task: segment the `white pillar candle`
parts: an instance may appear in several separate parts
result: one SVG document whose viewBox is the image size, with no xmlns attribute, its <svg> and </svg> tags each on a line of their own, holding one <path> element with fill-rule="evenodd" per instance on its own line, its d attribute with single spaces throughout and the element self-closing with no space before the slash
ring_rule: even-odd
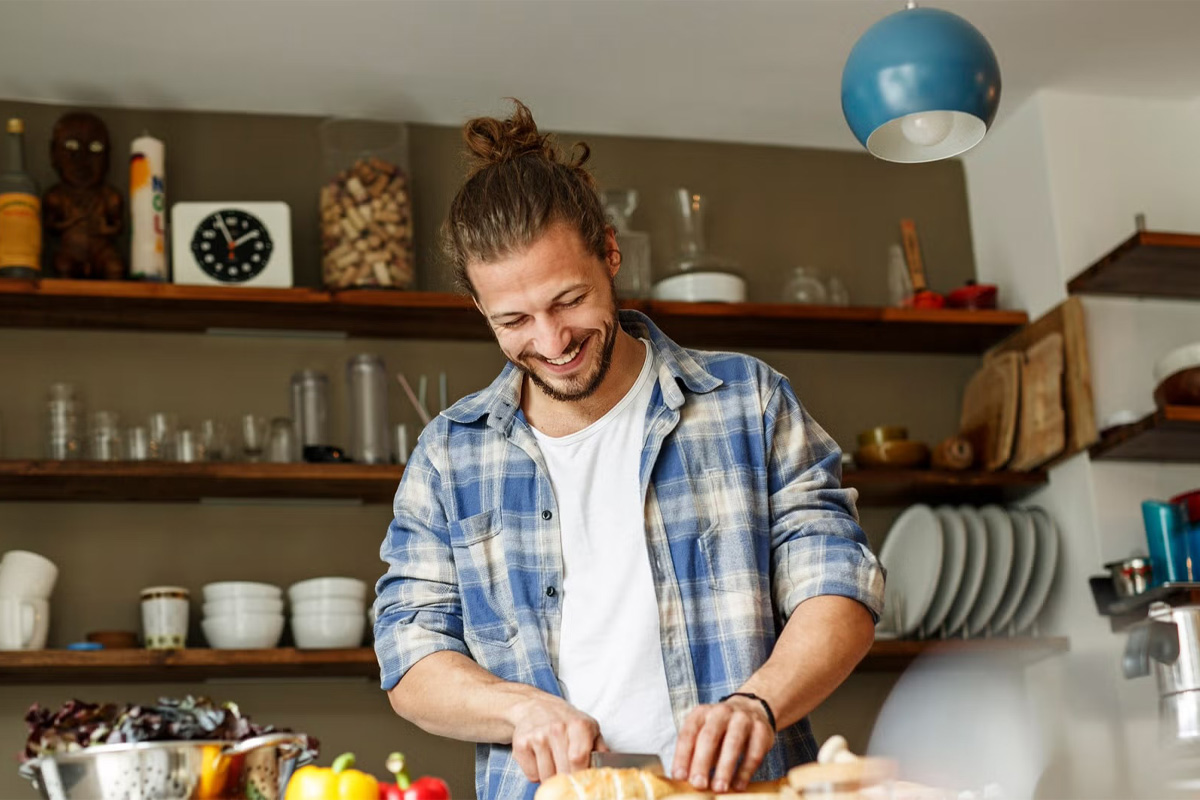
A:
<svg viewBox="0 0 1200 800">
<path fill-rule="evenodd" d="M 130 273 L 134 279 L 164 281 L 168 279 L 165 245 L 165 149 L 162 141 L 145 134 L 133 140 L 131 147 L 130 175 L 131 248 Z"/>
</svg>

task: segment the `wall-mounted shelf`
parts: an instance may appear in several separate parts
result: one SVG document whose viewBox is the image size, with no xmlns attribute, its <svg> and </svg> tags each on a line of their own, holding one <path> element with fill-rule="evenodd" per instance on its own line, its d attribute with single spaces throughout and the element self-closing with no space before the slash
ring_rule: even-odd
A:
<svg viewBox="0 0 1200 800">
<path fill-rule="evenodd" d="M 353 464 L 291 464 L 224 462 L 185 463 L 9 460 L 0 462 L 0 500 L 79 502 L 196 502 L 203 498 L 249 498 L 350 499 L 370 503 L 391 503 L 403 471 L 401 466 Z M 903 505 L 915 502 L 981 503 L 1011 501 L 1040 488 L 1048 481 L 1044 472 L 964 472 L 874 469 L 845 471 L 842 483 L 857 488 L 863 505 Z"/>
<path fill-rule="evenodd" d="M 1200 235 L 1192 234 L 1141 231 L 1129 238 L 1069 282 L 1068 289 L 1071 293 L 1119 295 L 1176 299 L 1200 299 Z"/>
<path fill-rule="evenodd" d="M 1090 450 L 1092 459 L 1186 463 L 1200 463 L 1200 407 L 1166 406 L 1136 422 L 1109 430 Z"/>
<path fill-rule="evenodd" d="M 285 289 L 187 286 L 169 284 L 45 279 L 39 282 L 0 279 L 0 327 L 83 328 L 154 331 L 205 331 L 213 329 L 255 329 L 343 333 L 362 337 L 486 341 L 493 336 L 469 298 L 447 293 L 358 290 L 334 293 L 304 288 Z M 1024 312 L 809 306 L 790 304 L 739 303 L 735 304 L 634 301 L 622 305 L 647 312 L 666 333 L 685 345 L 698 347 L 948 353 L 981 353 L 1029 321 Z"/>
<path fill-rule="evenodd" d="M 189 682 L 213 679 L 244 678 L 260 679 L 336 677 L 378 679 L 378 667 L 373 649 L 307 650 L 280 648 L 257 650 L 222 650 L 195 648 L 171 651 L 134 649 L 83 652 L 64 650 L 52 650 L 0 652 L 0 685 L 19 684 L 157 682 Z M 944 641 L 887 641 L 875 643 L 857 670 L 867 672 L 901 671 L 920 656 L 929 654 L 943 656 L 978 654 L 997 657 L 1008 656 L 1030 663 L 1068 651 L 1068 639 L 1062 638 L 989 639 Z"/>
</svg>

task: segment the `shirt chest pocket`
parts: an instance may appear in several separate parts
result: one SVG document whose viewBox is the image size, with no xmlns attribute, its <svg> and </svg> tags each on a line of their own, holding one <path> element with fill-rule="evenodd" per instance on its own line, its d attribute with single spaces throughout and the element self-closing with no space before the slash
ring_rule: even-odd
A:
<svg viewBox="0 0 1200 800">
<path fill-rule="evenodd" d="M 734 473 L 712 470 L 703 475 L 699 517 L 703 527 L 698 539 L 698 546 L 704 563 L 710 586 L 718 590 L 758 596 L 765 590 L 765 570 L 760 568 L 758 551 L 761 538 L 766 533 L 754 530 L 754 520 L 747 501 L 747 484 Z"/>
<path fill-rule="evenodd" d="M 458 578 L 464 621 L 464 635 L 473 652 L 479 649 L 477 645 L 511 647 L 517 637 L 517 623 L 505 549 L 506 538 L 503 534 L 503 515 L 497 511 L 490 511 L 450 523 L 451 541 Z M 478 661 L 487 661 L 485 653 L 480 651 Z"/>
</svg>

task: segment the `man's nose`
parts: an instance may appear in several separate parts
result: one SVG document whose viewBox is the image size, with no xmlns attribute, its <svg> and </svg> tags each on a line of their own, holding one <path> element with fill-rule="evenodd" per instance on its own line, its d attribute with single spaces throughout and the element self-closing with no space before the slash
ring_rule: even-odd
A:
<svg viewBox="0 0 1200 800">
<path fill-rule="evenodd" d="M 538 320 L 534 344 L 537 352 L 545 358 L 551 359 L 561 357 L 569 346 L 571 337 L 568 329 L 562 325 L 550 314 Z"/>
</svg>

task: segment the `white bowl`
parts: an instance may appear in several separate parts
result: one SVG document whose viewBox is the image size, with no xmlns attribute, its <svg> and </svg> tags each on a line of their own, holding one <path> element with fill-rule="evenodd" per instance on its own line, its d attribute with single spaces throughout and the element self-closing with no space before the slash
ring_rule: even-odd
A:
<svg viewBox="0 0 1200 800">
<path fill-rule="evenodd" d="M 1155 363 L 1153 373 L 1156 386 L 1170 376 L 1185 369 L 1200 366 L 1200 342 L 1195 342 L 1175 349 L 1163 356 Z"/>
<path fill-rule="evenodd" d="M 243 598 L 282 598 L 282 592 L 280 587 L 264 583 L 237 581 L 226 581 L 206 584 L 203 588 L 204 602 L 210 602 L 220 600 Z"/>
<path fill-rule="evenodd" d="M 285 620 L 283 614 L 242 614 L 234 616 L 207 617 L 201 620 L 201 625 L 208 643 L 215 649 L 259 649 L 276 647 L 282 634 Z"/>
<path fill-rule="evenodd" d="M 367 586 L 365 582 L 357 579 L 341 577 L 321 577 L 298 582 L 288 588 L 288 598 L 294 603 L 306 600 L 334 597 L 355 599 L 365 601 Z"/>
<path fill-rule="evenodd" d="M 279 614 L 283 612 L 284 602 L 282 598 L 254 597 L 236 597 L 231 599 L 219 600 L 204 603 L 202 609 L 205 617 L 240 615 L 248 613 L 269 614 Z"/>
<path fill-rule="evenodd" d="M 294 615 L 291 619 L 292 631 L 297 648 L 310 649 L 349 648 L 361 646 L 366 622 L 365 614 L 322 614 Z"/>
<path fill-rule="evenodd" d="M 313 599 L 300 600 L 292 603 L 292 616 L 299 615 L 324 614 L 361 614 L 365 612 L 365 602 L 362 600 L 343 597 L 321 597 Z"/>
<path fill-rule="evenodd" d="M 745 281 L 742 277 L 728 273 L 718 272 L 688 272 L 672 276 L 659 281 L 654 286 L 652 292 L 653 299 L 660 300 L 696 302 L 744 302 L 746 297 Z"/>
</svg>

